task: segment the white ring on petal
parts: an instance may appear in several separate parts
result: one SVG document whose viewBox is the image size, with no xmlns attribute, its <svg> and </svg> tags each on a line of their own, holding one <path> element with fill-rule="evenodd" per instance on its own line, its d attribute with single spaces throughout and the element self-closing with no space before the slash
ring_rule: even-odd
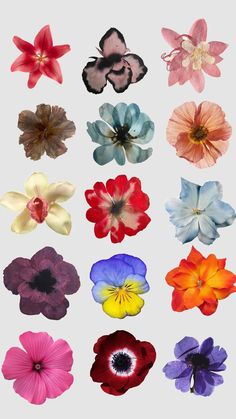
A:
<svg viewBox="0 0 236 419">
<path fill-rule="evenodd" d="M 117 376 L 129 376 L 133 374 L 137 363 L 137 359 L 135 355 L 131 350 L 126 347 L 113 351 L 109 358 L 109 367 L 112 373 L 116 375 Z M 131 364 L 128 371 L 117 371 L 113 366 L 114 356 L 119 354 L 123 354 L 128 355 L 129 359 L 130 357 Z"/>
</svg>

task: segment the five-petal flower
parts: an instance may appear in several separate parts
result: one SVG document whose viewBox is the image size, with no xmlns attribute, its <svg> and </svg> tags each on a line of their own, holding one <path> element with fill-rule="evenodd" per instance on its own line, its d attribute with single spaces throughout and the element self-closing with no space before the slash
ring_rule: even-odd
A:
<svg viewBox="0 0 236 419">
<path fill-rule="evenodd" d="M 44 75 L 55 80 L 61 84 L 63 80 L 60 66 L 57 60 L 69 51 L 70 51 L 70 45 L 58 45 L 54 46 L 49 25 L 46 25 L 39 31 L 34 40 L 34 45 L 16 36 L 13 37 L 13 41 L 17 47 L 22 53 L 13 63 L 11 67 L 11 71 L 20 71 L 29 73 L 28 86 L 29 88 L 33 88 L 36 84 L 41 76 Z"/>
<path fill-rule="evenodd" d="M 176 237 L 183 243 L 189 242 L 198 237 L 199 240 L 205 244 L 212 244 L 215 239 L 219 237 L 218 228 L 229 226 L 234 222 L 236 216 L 235 211 L 230 205 L 222 201 L 222 197 L 223 193 L 221 184 L 216 181 L 211 181 L 207 182 L 202 186 L 196 184 L 182 178 L 181 183 L 182 187 L 179 199 L 171 199 L 166 204 L 166 209 L 170 216 L 170 221 L 176 226 Z"/>
<path fill-rule="evenodd" d="M 57 203 L 59 202 L 63 202 L 69 199 L 74 193 L 75 189 L 73 185 L 67 182 L 60 182 L 49 184 L 46 176 L 42 173 L 33 173 L 28 179 L 25 184 L 25 195 L 17 192 L 7 192 L 0 200 L 0 205 L 1 205 L 13 211 L 22 211 L 13 222 L 11 228 L 14 233 L 28 233 L 45 221 L 48 226 L 58 233 L 65 235 L 69 235 L 71 228 L 71 218 L 68 212 Z"/>
</svg>

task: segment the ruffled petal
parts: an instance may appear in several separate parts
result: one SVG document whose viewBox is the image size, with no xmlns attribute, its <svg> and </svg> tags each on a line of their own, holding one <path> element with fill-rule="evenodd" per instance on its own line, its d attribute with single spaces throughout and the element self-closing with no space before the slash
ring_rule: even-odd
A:
<svg viewBox="0 0 236 419">
<path fill-rule="evenodd" d="M 139 81 L 144 77 L 148 70 L 143 61 L 138 55 L 134 54 L 126 54 L 123 58 L 129 65 L 132 71 L 132 74 L 131 83 L 135 83 Z"/>
<path fill-rule="evenodd" d="M 1 205 L 12 211 L 19 211 L 23 210 L 26 207 L 28 200 L 26 196 L 20 193 L 16 192 L 9 192 L 5 194 L 4 194 L 2 198 L 0 200 L 0 205 Z"/>
<path fill-rule="evenodd" d="M 67 235 L 69 235 L 72 226 L 71 223 L 71 218 L 69 213 L 63 208 L 59 205 L 55 203 L 54 204 L 50 206 L 49 212 L 45 220 L 48 226 L 55 231 L 60 234 Z"/>
</svg>

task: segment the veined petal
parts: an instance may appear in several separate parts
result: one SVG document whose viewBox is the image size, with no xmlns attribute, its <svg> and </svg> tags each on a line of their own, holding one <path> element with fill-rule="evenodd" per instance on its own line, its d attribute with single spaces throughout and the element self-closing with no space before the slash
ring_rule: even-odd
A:
<svg viewBox="0 0 236 419">
<path fill-rule="evenodd" d="M 148 282 L 147 282 L 145 277 L 144 277 L 140 275 L 137 274 L 133 275 L 129 275 L 125 280 L 123 286 L 126 290 L 126 291 L 131 292 L 137 294 L 142 294 L 148 292 L 150 288 Z"/>
<path fill-rule="evenodd" d="M 171 199 L 166 203 L 165 207 L 170 216 L 170 221 L 177 227 L 182 227 L 186 226 L 193 221 L 193 219 L 197 217 L 195 216 L 190 208 L 186 207 L 186 204 L 179 199 Z"/>
<path fill-rule="evenodd" d="M 2 198 L 0 198 L 0 205 L 1 205 L 7 208 L 12 211 L 19 211 L 23 210 L 26 206 L 28 201 L 28 198 L 24 195 L 20 193 L 16 192 L 9 192 L 5 194 L 4 194 Z"/>
<path fill-rule="evenodd" d="M 186 243 L 191 241 L 196 237 L 197 237 L 199 230 L 199 225 L 197 217 L 190 222 L 190 223 L 185 226 L 176 228 L 176 236 L 182 243 Z"/>
<path fill-rule="evenodd" d="M 205 183 L 204 184 L 204 185 L 200 187 L 199 192 L 199 197 L 197 209 L 198 208 L 202 210 L 206 209 L 215 199 L 221 200 L 223 193 L 222 186 L 220 182 L 214 181 L 210 181 Z"/>
<path fill-rule="evenodd" d="M 92 290 L 92 294 L 95 301 L 99 303 L 103 303 L 114 294 L 117 294 L 117 287 L 107 283 L 107 282 L 102 281 L 98 281 L 93 287 Z"/>
<path fill-rule="evenodd" d="M 34 172 L 28 179 L 25 183 L 25 185 L 24 185 L 27 196 L 32 197 L 38 196 L 39 197 L 43 197 L 46 192 L 49 185 L 48 182 L 47 178 L 44 174 L 39 172 L 38 173 Z"/>
<path fill-rule="evenodd" d="M 37 226 L 37 222 L 31 218 L 30 214 L 28 209 L 26 208 L 16 217 L 11 226 L 11 230 L 16 233 L 26 233 L 30 232 L 36 228 Z"/>
<path fill-rule="evenodd" d="M 70 233 L 71 229 L 71 218 L 69 213 L 63 208 L 59 205 L 55 203 L 54 204 L 50 206 L 49 212 L 45 220 L 48 226 L 55 231 L 60 234 L 67 235 Z"/>
<path fill-rule="evenodd" d="M 218 227 L 223 227 L 231 225 L 234 221 L 236 216 L 235 211 L 230 205 L 218 199 L 216 199 L 206 208 L 205 212 L 208 217 L 210 217 L 217 226 Z"/>
<path fill-rule="evenodd" d="M 11 70 L 12 72 L 17 71 L 27 72 L 31 72 L 35 71 L 38 67 L 38 64 L 34 57 L 28 53 L 22 53 L 13 63 L 11 66 Z"/>
<path fill-rule="evenodd" d="M 53 183 L 48 186 L 47 190 L 44 195 L 44 197 L 49 204 L 53 202 L 62 202 L 66 201 L 73 196 L 74 192 L 75 192 L 75 188 L 71 183 L 67 182 L 56 182 L 58 183 Z"/>
<path fill-rule="evenodd" d="M 192 209 L 194 208 L 198 208 L 198 203 L 200 186 L 187 180 L 183 178 L 181 178 L 181 189 L 180 198 L 186 205 L 188 207 Z"/>
<path fill-rule="evenodd" d="M 116 146 L 114 144 L 108 145 L 102 145 L 96 148 L 93 153 L 93 157 L 97 164 L 98 163 L 100 165 L 104 165 L 108 163 L 114 159 L 114 151 Z"/>
<path fill-rule="evenodd" d="M 18 378 L 23 377 L 32 371 L 32 362 L 28 354 L 28 353 L 17 347 L 12 347 L 7 351 L 4 362 L 2 368 L 2 372 L 4 376 L 4 378 L 9 380 Z"/>
<path fill-rule="evenodd" d="M 131 292 L 129 293 L 113 295 L 109 298 L 103 303 L 103 309 L 105 313 L 114 318 L 123 318 L 128 315 L 130 316 L 137 315 L 141 310 L 144 304 L 144 301 L 137 295 Z"/>
</svg>

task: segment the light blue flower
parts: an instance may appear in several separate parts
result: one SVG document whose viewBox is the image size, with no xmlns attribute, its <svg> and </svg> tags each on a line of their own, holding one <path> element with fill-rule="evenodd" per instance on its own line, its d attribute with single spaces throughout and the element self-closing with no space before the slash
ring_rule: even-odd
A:
<svg viewBox="0 0 236 419">
<path fill-rule="evenodd" d="M 87 131 L 93 141 L 101 145 L 97 148 L 96 148 L 93 154 L 94 159 L 98 164 L 103 165 L 114 159 L 120 165 L 125 165 L 125 155 L 130 163 L 140 163 L 148 159 L 152 153 L 152 148 L 143 149 L 136 144 L 147 144 L 153 138 L 154 132 L 154 124 L 146 114 L 141 112 L 140 111 L 139 106 L 133 103 L 129 105 L 122 103 L 117 104 L 115 107 L 108 103 L 104 103 L 99 109 L 100 116 L 103 120 L 98 120 L 92 123 L 88 122 L 87 125 Z"/>
<path fill-rule="evenodd" d="M 196 237 L 205 244 L 212 244 L 215 239 L 219 237 L 218 228 L 228 226 L 232 224 L 236 216 L 235 211 L 230 205 L 222 201 L 222 187 L 220 183 L 216 181 L 208 181 L 201 186 L 188 181 L 182 178 L 181 183 L 182 187 L 179 199 L 172 199 L 166 203 L 166 209 L 170 215 L 170 221 L 176 226 L 176 237 L 183 243 L 190 242 Z"/>
</svg>

